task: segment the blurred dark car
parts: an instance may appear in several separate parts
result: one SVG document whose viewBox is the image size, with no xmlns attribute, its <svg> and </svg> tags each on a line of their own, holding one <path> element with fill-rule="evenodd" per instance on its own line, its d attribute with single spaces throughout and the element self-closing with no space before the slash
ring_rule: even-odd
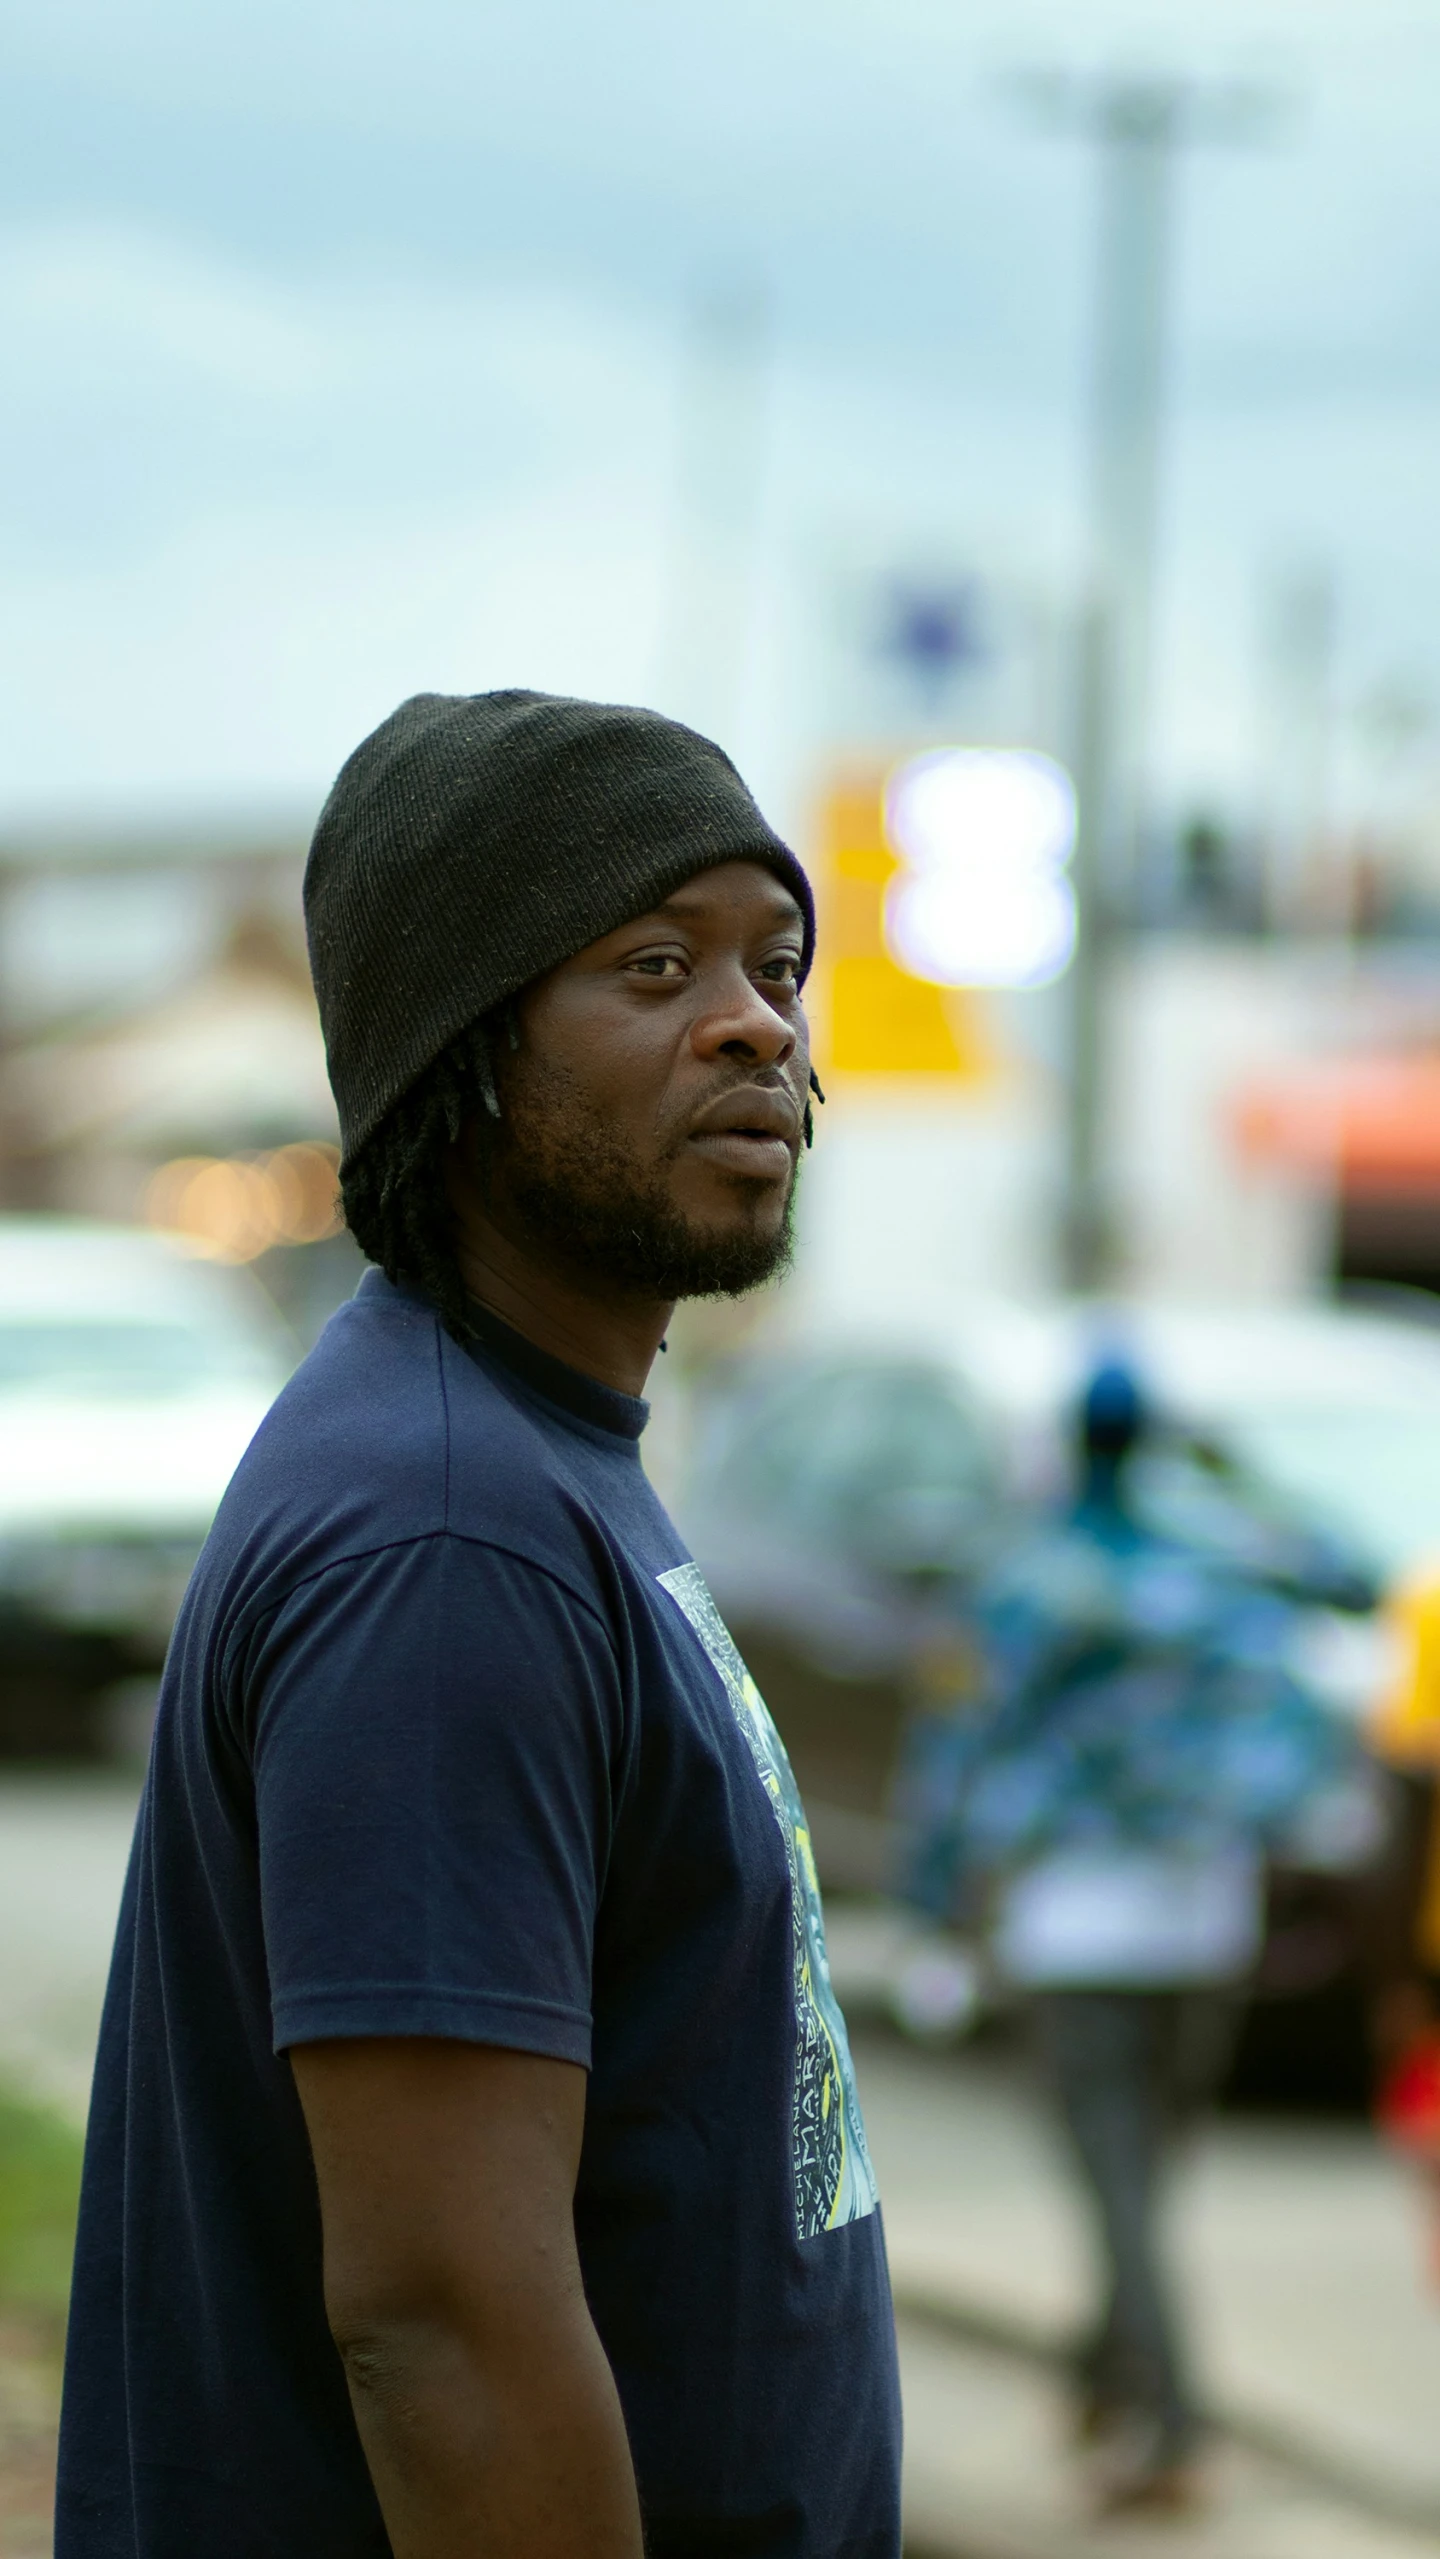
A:
<svg viewBox="0 0 1440 2559">
<path fill-rule="evenodd" d="M 882 1889 L 889 1872 L 888 1792 L 915 1659 L 935 1633 L 937 1587 L 974 1564 L 1004 1509 L 1002 1454 L 973 1396 L 939 1364 L 921 1359 L 841 1353 L 747 1361 L 715 1378 L 704 1396 L 692 1458 L 677 1508 L 684 1532 L 783 1733 L 805 1797 L 823 1878 L 841 1888 Z"/>
</svg>

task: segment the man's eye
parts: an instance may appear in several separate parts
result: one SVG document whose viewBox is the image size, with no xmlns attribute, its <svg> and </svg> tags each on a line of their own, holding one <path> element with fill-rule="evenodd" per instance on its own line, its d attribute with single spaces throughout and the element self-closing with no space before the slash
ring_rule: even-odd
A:
<svg viewBox="0 0 1440 2559">
<path fill-rule="evenodd" d="M 629 963 L 633 971 L 658 978 L 680 971 L 681 963 L 673 954 L 646 954 Z"/>
<path fill-rule="evenodd" d="M 798 974 L 799 962 L 793 955 L 785 954 L 763 964 L 760 973 L 769 983 L 781 985 L 793 990 L 798 984 Z"/>
</svg>

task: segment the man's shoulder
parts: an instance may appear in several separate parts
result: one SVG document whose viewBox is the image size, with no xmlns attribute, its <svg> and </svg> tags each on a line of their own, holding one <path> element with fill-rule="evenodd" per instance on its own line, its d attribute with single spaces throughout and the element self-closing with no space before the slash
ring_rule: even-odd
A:
<svg viewBox="0 0 1440 2559">
<path fill-rule="evenodd" d="M 546 1436 L 516 1398 L 451 1343 L 434 1311 L 410 1292 L 364 1289 L 331 1320 L 266 1417 L 235 1474 L 213 1529 L 207 1559 L 233 1586 L 236 1574 L 258 1597 L 353 1557 L 447 1533 L 502 1543 L 523 1556 L 550 1544 L 542 1525 L 556 1505 L 555 1467 Z"/>
</svg>

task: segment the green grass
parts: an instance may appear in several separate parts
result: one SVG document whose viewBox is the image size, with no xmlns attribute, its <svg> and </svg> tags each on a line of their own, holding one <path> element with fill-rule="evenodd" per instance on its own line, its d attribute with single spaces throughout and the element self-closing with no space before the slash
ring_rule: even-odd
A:
<svg viewBox="0 0 1440 2559">
<path fill-rule="evenodd" d="M 62 2313 L 68 2292 L 82 2153 L 81 2136 L 61 2115 L 0 2086 L 0 2308 Z"/>
</svg>

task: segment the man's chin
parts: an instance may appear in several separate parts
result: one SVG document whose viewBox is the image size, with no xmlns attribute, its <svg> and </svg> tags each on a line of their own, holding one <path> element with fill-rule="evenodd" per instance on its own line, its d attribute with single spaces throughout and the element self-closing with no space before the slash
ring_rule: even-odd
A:
<svg viewBox="0 0 1440 2559">
<path fill-rule="evenodd" d="M 702 1224 L 652 1209 L 646 1216 L 633 1201 L 628 1215 L 610 1224 L 592 1213 L 581 1229 L 563 1233 L 552 1223 L 546 1239 L 580 1282 L 640 1294 L 666 1304 L 692 1299 L 742 1297 L 787 1271 L 794 1253 L 789 1210 L 780 1225 Z"/>
<path fill-rule="evenodd" d="M 793 1237 L 789 1211 L 778 1225 L 726 1227 L 701 1226 L 688 1223 L 677 1231 L 669 1261 L 669 1284 L 659 1293 L 671 1299 L 742 1296 L 787 1272 L 793 1259 Z"/>
<path fill-rule="evenodd" d="M 571 1153 L 568 1161 L 555 1167 L 520 1161 L 509 1171 L 509 1197 L 536 1243 L 556 1258 L 580 1284 L 639 1293 L 666 1304 L 689 1298 L 741 1296 L 783 1274 L 792 1260 L 793 1189 L 778 1212 L 773 1196 L 738 1200 L 717 1218 L 688 1215 L 658 1183 L 595 1180 L 597 1166 Z"/>
</svg>

